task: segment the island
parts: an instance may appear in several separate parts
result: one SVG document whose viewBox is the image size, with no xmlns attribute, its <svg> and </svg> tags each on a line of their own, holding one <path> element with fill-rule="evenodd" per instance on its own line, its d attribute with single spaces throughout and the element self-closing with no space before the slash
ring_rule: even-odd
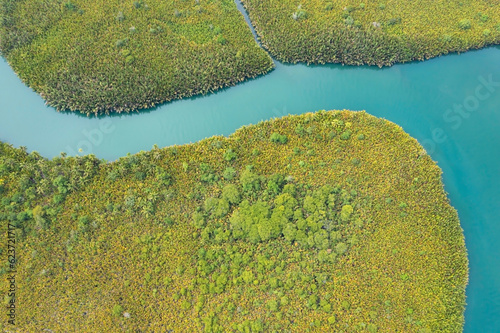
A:
<svg viewBox="0 0 500 333">
<path fill-rule="evenodd" d="M 457 213 L 450 205 L 441 180 L 441 170 L 420 145 L 399 126 L 366 113 L 343 110 L 318 112 L 279 118 L 240 128 L 228 137 L 216 136 L 189 145 L 155 148 L 108 162 L 91 155 L 77 157 L 60 156 L 49 160 L 34 152 L 0 143 L 0 215 L 2 234 L 15 237 L 15 261 L 2 261 L 0 288 L 8 291 L 13 268 L 16 285 L 13 296 L 5 296 L 4 305 L 17 303 L 16 324 L 20 331 L 42 330 L 92 332 L 116 331 L 191 332 L 461 332 L 464 320 L 465 290 L 468 279 L 467 253 Z M 7 329 L 7 322 L 1 321 L 0 328 Z"/>
<path fill-rule="evenodd" d="M 163 102 L 212 92 L 270 71 L 274 66 L 271 58 L 255 41 L 249 28 L 232 0 L 214 1 L 163 1 L 157 0 L 116 2 L 75 0 L 61 1 L 20 1 L 6 0 L 0 7 L 0 51 L 24 83 L 40 94 L 48 104 L 59 110 L 77 111 L 88 115 L 127 112 L 150 108 Z"/>
<path fill-rule="evenodd" d="M 398 63 L 427 59 L 451 52 L 461 52 L 500 43 L 500 6 L 493 1 L 487 0 L 472 1 L 454 0 L 410 1 L 397 0 L 381 1 L 346 1 L 312 0 L 304 2 L 288 0 L 279 1 L 269 0 L 242 0 L 262 41 L 262 45 L 278 60 L 287 62 L 328 63 L 339 63 L 353 65 L 367 65 L 387 66 Z"/>
</svg>

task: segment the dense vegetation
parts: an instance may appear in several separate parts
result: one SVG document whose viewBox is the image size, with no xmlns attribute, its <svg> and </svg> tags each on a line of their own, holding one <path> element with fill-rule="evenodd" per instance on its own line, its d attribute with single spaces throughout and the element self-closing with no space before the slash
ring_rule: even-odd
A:
<svg viewBox="0 0 500 333">
<path fill-rule="evenodd" d="M 258 46 L 241 14 L 232 0 L 185 0 L 163 1 L 158 0 L 118 1 L 53 0 L 24 1 L 6 0 L 0 2 L 0 50 L 16 72 L 26 84 L 41 94 L 48 104 L 60 110 L 67 109 L 88 114 L 128 111 L 151 107 L 161 102 L 213 91 L 218 89 L 267 72 L 274 67 L 271 58 Z"/>
<path fill-rule="evenodd" d="M 367 64 L 383 66 L 401 62 L 426 59 L 450 52 L 460 52 L 500 42 L 500 7 L 497 0 L 435 0 L 415 1 L 393 0 L 384 1 L 320 0 L 311 0 L 303 2 L 292 0 L 275 1 L 271 0 L 243 0 L 264 46 L 279 60 L 290 62 L 301 61 L 311 63 L 339 62 L 353 65 Z"/>
<path fill-rule="evenodd" d="M 441 171 L 416 141 L 408 136 L 400 127 L 362 112 L 325 111 L 297 116 L 290 116 L 242 128 L 229 137 L 213 137 L 195 144 L 150 150 L 108 163 L 91 156 L 46 158 L 0 143 L 0 178 L 2 235 L 9 224 L 16 227 L 18 329 L 25 332 L 39 330 L 94 332 L 114 331 L 181 332 L 461 332 L 468 270 L 463 236 L 455 210 L 449 204 L 440 179 Z M 8 279 L 0 278 L 0 290 L 7 290 Z M 5 276 L 8 265 L 3 259 L 0 275 Z M 6 258 L 5 245 L 0 254 Z"/>
</svg>

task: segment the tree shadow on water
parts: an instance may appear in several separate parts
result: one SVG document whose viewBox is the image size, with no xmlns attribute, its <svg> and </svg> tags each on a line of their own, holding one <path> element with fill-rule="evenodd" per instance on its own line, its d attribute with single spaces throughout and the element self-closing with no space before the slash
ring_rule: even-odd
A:
<svg viewBox="0 0 500 333">
<path fill-rule="evenodd" d="M 95 114 L 87 114 L 76 111 L 64 110 L 58 112 L 65 115 L 92 119 L 98 119 L 134 116 L 142 114 L 146 114 L 163 109 L 162 112 L 168 112 L 168 106 L 177 103 L 193 101 L 218 95 L 218 94 L 222 94 L 237 86 L 254 81 L 255 80 L 260 79 L 276 70 L 276 66 L 266 73 L 260 74 L 254 77 L 247 78 L 242 81 L 232 85 L 225 86 L 209 92 L 201 93 L 188 97 L 184 97 L 179 99 L 175 99 L 159 103 L 152 107 L 139 109 L 126 112 L 114 112 Z M 56 112 L 55 108 L 49 106 L 49 108 Z"/>
</svg>

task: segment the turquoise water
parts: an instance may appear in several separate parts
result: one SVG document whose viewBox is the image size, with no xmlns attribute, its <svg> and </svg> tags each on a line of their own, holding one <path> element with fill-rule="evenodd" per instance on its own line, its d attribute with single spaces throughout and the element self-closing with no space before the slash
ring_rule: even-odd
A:
<svg viewBox="0 0 500 333">
<path fill-rule="evenodd" d="M 383 69 L 364 67 L 285 65 L 278 63 L 276 69 L 267 75 L 210 95 L 169 103 L 147 112 L 103 118 L 88 117 L 66 113 L 57 113 L 54 109 L 47 107 L 39 96 L 22 84 L 5 62 L 0 59 L 0 140 L 37 151 L 47 157 L 53 157 L 64 151 L 72 155 L 90 153 L 109 160 L 131 153 L 150 149 L 154 143 L 163 146 L 193 142 L 217 134 L 228 135 L 240 126 L 288 114 L 295 114 L 322 109 L 338 109 L 365 110 L 372 115 L 385 118 L 398 124 L 407 132 L 421 142 L 443 170 L 444 182 L 452 203 L 457 208 L 465 234 L 470 262 L 470 283 L 468 287 L 465 332 L 500 332 L 500 189 L 500 129 L 500 48 L 493 47 L 458 55 L 451 55 L 423 62 L 399 65 Z M 462 111 L 453 111 L 454 105 L 462 105 Z M 490 79 L 493 83 L 484 85 Z"/>
</svg>

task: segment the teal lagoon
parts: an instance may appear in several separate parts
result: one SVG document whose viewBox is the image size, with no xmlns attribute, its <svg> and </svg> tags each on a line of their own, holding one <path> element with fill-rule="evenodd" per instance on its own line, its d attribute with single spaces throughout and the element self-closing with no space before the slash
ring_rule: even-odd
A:
<svg viewBox="0 0 500 333">
<path fill-rule="evenodd" d="M 26 146 L 28 151 L 36 151 L 49 158 L 65 152 L 71 155 L 95 154 L 99 158 L 114 160 L 127 154 L 151 149 L 154 143 L 161 147 L 192 142 L 214 135 L 229 135 L 239 127 L 275 117 L 312 111 L 336 109 L 365 110 L 372 115 L 393 121 L 418 140 L 443 170 L 443 180 L 452 204 L 458 211 L 465 236 L 470 264 L 470 278 L 467 290 L 467 306 L 465 316 L 465 332 L 500 332 L 500 139 L 500 47 L 491 48 L 380 69 L 375 67 L 350 67 L 338 65 L 307 66 L 303 64 L 293 65 L 276 64 L 276 69 L 267 75 L 212 94 L 169 103 L 148 111 L 104 117 L 88 117 L 72 113 L 60 113 L 45 105 L 42 99 L 19 80 L 4 60 L 0 60 L 0 140 L 19 146 Z"/>
</svg>

